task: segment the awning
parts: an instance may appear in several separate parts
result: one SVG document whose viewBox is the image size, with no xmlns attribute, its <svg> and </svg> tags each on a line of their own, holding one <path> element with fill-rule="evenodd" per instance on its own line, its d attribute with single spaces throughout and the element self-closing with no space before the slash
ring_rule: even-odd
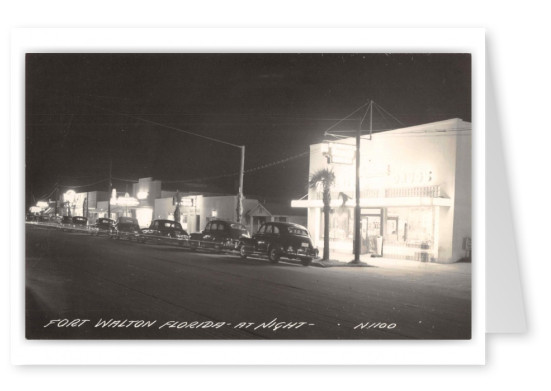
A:
<svg viewBox="0 0 551 391">
<path fill-rule="evenodd" d="M 396 207 L 430 206 L 437 206 L 448 207 L 452 206 L 452 200 L 448 198 L 438 197 L 439 198 L 427 197 L 388 197 L 386 198 L 366 198 L 360 199 L 360 207 L 365 208 Z M 293 200 L 290 205 L 295 208 L 323 208 L 323 200 Z M 333 199 L 330 204 L 331 208 L 343 207 L 342 199 Z M 355 199 L 348 199 L 344 206 L 353 208 L 355 205 Z"/>
</svg>

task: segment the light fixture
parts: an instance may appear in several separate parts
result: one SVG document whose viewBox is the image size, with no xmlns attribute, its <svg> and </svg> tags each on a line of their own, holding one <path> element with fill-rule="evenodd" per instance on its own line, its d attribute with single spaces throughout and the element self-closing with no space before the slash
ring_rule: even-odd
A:
<svg viewBox="0 0 551 391">
<path fill-rule="evenodd" d="M 137 197 L 139 200 L 143 200 L 148 198 L 149 193 L 146 191 L 140 191 L 137 193 Z"/>
</svg>

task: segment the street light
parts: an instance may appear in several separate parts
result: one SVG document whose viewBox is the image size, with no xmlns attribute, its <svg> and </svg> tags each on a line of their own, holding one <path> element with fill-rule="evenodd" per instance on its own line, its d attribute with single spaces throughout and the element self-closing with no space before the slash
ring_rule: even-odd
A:
<svg viewBox="0 0 551 391">
<path fill-rule="evenodd" d="M 143 122 L 152 124 L 193 136 L 205 139 L 210 141 L 219 143 L 234 147 L 240 149 L 241 154 L 240 161 L 240 165 L 239 184 L 237 208 L 236 207 L 237 217 L 237 221 L 240 222 L 243 211 L 243 183 L 244 171 L 245 149 L 245 145 L 239 145 L 231 143 L 226 141 L 203 135 L 186 130 L 164 124 L 154 121 L 150 120 L 127 114 L 116 112 L 117 114 L 136 119 Z M 103 110 L 114 112 L 115 111 L 103 108 Z"/>
</svg>

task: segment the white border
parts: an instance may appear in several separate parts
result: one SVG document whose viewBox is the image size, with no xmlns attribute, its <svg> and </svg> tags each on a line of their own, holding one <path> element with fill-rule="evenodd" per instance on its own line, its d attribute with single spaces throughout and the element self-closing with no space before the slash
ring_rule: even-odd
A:
<svg viewBox="0 0 551 391">
<path fill-rule="evenodd" d="M 485 46 L 483 29 L 394 29 L 328 28 L 304 29 L 194 28 L 190 29 L 16 29 L 12 31 L 11 62 L 11 131 L 10 226 L 16 228 L 10 239 L 11 358 L 13 364 L 115 364 L 256 365 L 386 365 L 390 364 L 453 365 L 485 364 L 485 161 L 484 157 L 485 131 Z M 24 225 L 22 216 L 24 209 L 24 82 L 25 57 L 26 52 L 305 52 L 427 52 L 472 53 L 473 109 L 473 244 L 473 311 L 472 340 L 468 341 L 107 341 L 28 341 L 24 339 Z"/>
</svg>

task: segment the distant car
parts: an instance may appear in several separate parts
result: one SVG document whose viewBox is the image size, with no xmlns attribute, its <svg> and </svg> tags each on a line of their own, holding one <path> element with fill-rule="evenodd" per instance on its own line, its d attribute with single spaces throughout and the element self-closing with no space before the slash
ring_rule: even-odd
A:
<svg viewBox="0 0 551 391">
<path fill-rule="evenodd" d="M 191 249 L 195 249 L 202 248 L 220 250 L 238 250 L 242 238 L 250 238 L 250 234 L 244 225 L 237 222 L 222 220 L 213 220 L 208 222 L 204 230 L 200 232 L 191 234 L 190 241 L 190 245 Z"/>
<path fill-rule="evenodd" d="M 52 216 L 50 219 L 50 223 L 54 225 L 61 225 L 62 217 L 63 216 Z"/>
<path fill-rule="evenodd" d="M 177 245 L 187 247 L 189 244 L 189 234 L 182 227 L 180 223 L 172 220 L 167 220 L 160 219 L 156 220 L 153 220 L 148 228 L 143 229 L 145 240 L 160 243 Z"/>
<path fill-rule="evenodd" d="M 311 239 L 307 229 L 300 225 L 292 223 L 276 222 L 269 222 L 262 225 L 256 234 L 251 238 L 242 238 L 239 248 L 241 257 L 245 258 L 250 255 L 267 255 L 270 262 L 277 263 L 281 257 L 292 259 L 299 259 L 304 266 L 308 266 L 314 258 L 318 257 L 318 250 L 313 247 Z"/>
<path fill-rule="evenodd" d="M 142 231 L 139 226 L 137 219 L 129 217 L 120 217 L 114 227 L 110 232 L 110 238 L 119 240 L 121 239 L 130 240 L 134 240 L 140 243 L 145 243 L 145 237 Z"/>
<path fill-rule="evenodd" d="M 81 230 L 89 228 L 88 227 L 88 220 L 86 217 L 80 216 L 76 216 L 72 217 L 72 222 L 71 224 L 73 229 L 77 230 Z"/>
<path fill-rule="evenodd" d="M 97 236 L 102 235 L 110 235 L 114 229 L 115 227 L 115 221 L 111 219 L 107 218 L 98 218 L 95 224 L 93 224 L 90 228 L 90 233 Z"/>
<path fill-rule="evenodd" d="M 73 225 L 72 217 L 70 216 L 61 216 L 61 219 L 58 220 L 59 225 L 62 230 L 65 231 L 72 229 L 72 223 Z"/>
</svg>

